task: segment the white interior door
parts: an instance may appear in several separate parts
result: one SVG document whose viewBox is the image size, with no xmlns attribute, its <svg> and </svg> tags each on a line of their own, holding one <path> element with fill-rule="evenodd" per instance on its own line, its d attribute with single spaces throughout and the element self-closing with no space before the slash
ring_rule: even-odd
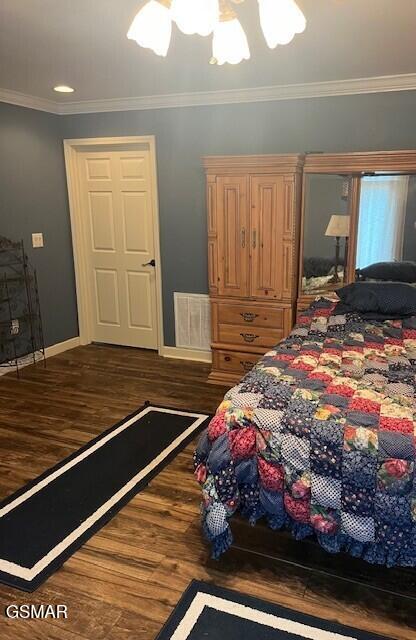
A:
<svg viewBox="0 0 416 640">
<path fill-rule="evenodd" d="M 155 257 L 155 244 L 153 235 L 152 186 L 150 171 L 150 150 L 96 151 L 78 153 L 78 169 L 82 222 L 85 239 L 91 334 L 92 341 L 152 349 L 158 349 L 158 339 L 155 267 L 149 264 Z"/>
</svg>

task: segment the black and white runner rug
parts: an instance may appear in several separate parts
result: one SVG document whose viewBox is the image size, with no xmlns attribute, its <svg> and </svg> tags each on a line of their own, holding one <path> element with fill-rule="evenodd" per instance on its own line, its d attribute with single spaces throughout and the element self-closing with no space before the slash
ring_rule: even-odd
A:
<svg viewBox="0 0 416 640">
<path fill-rule="evenodd" d="M 61 566 L 76 550 L 105 524 L 165 466 L 172 460 L 175 456 L 207 423 L 209 415 L 152 406 L 145 406 L 109 429 L 54 467 L 0 503 L 0 582 L 27 591 L 33 591 L 49 576 Z"/>
<path fill-rule="evenodd" d="M 389 640 L 383 637 L 281 607 L 257 598 L 202 582 L 192 581 L 158 636 L 155 640 L 243 640 Z"/>
</svg>

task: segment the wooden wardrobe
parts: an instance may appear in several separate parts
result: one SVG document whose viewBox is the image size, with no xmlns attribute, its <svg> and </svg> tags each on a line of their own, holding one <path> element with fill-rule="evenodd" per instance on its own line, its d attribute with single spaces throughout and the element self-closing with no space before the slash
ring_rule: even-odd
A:
<svg viewBox="0 0 416 640">
<path fill-rule="evenodd" d="M 304 162 L 304 155 L 285 155 L 204 157 L 203 161 L 207 178 L 209 290 L 211 300 L 213 365 L 208 381 L 228 385 L 236 382 L 257 362 L 261 355 L 289 333 L 293 324 L 297 292 L 302 170 Z"/>
</svg>

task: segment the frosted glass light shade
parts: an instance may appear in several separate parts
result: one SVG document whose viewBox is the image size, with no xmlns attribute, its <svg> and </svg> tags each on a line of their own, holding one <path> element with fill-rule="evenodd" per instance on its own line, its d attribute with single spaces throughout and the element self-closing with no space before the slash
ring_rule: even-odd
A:
<svg viewBox="0 0 416 640">
<path fill-rule="evenodd" d="M 215 27 L 213 37 L 213 56 L 219 65 L 226 63 L 233 64 L 237 64 L 244 59 L 250 59 L 250 53 L 247 38 L 239 20 L 234 18 L 229 20 L 219 21 Z"/>
<path fill-rule="evenodd" d="M 166 56 L 170 45 L 172 24 L 171 20 L 170 9 L 166 6 L 157 0 L 149 0 L 136 15 L 131 25 L 127 35 L 128 38 L 134 40 L 142 47 L 151 49 L 156 54 L 162 56 Z"/>
<path fill-rule="evenodd" d="M 197 34 L 202 36 L 206 36 L 213 32 L 215 26 L 219 19 L 219 4 L 218 0 L 172 0 L 171 14 L 172 18 L 176 23 L 178 27 L 183 33 L 188 35 Z"/>
<path fill-rule="evenodd" d="M 269 48 L 275 48 L 278 44 L 283 45 L 288 44 L 294 37 L 296 33 L 302 33 L 306 27 L 306 18 L 294 0 L 258 0 L 259 4 L 260 21 L 262 30 Z"/>
</svg>

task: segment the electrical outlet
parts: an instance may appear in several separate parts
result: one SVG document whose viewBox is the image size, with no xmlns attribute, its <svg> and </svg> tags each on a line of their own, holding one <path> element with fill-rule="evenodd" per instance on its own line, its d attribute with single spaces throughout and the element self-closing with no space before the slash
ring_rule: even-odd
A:
<svg viewBox="0 0 416 640">
<path fill-rule="evenodd" d="M 35 248 L 41 248 L 44 246 L 43 233 L 32 233 L 32 246 Z"/>
</svg>

